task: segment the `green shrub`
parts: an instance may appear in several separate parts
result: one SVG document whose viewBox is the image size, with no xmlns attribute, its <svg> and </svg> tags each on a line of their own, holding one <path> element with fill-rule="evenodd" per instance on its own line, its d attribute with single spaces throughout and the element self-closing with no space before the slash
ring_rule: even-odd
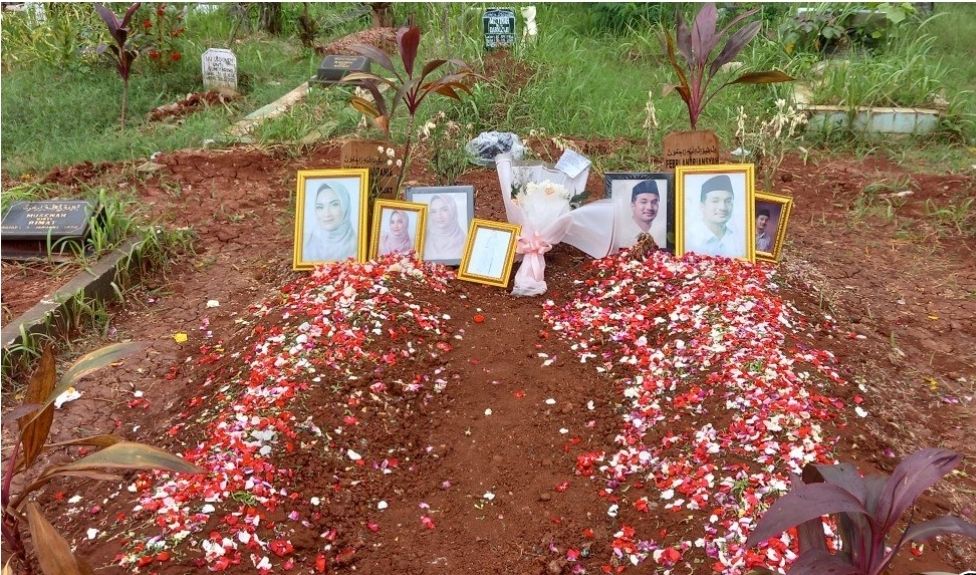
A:
<svg viewBox="0 0 976 575">
<path fill-rule="evenodd" d="M 857 53 L 850 60 L 829 62 L 824 71 L 822 80 L 813 84 L 814 103 L 843 105 L 851 107 L 862 106 L 932 107 L 943 89 L 949 70 L 943 65 L 941 60 L 930 56 L 936 38 L 928 34 L 916 34 L 912 38 L 893 43 L 891 50 L 883 54 Z"/>
</svg>

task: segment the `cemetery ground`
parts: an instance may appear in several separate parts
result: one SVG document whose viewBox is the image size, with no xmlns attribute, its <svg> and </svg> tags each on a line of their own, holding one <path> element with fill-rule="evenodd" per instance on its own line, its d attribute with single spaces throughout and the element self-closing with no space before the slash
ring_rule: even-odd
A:
<svg viewBox="0 0 976 575">
<path fill-rule="evenodd" d="M 679 306 L 676 294 L 648 289 L 657 282 L 707 298 L 744 289 L 791 320 L 777 337 L 750 332 L 768 352 L 768 367 L 793 384 L 784 394 L 814 414 L 796 430 L 812 435 L 824 455 L 856 463 L 863 472 L 889 472 L 902 457 L 924 446 L 942 446 L 965 454 L 963 465 L 918 502 L 915 520 L 948 512 L 974 518 L 976 451 L 971 441 L 976 374 L 976 265 L 974 238 L 926 206 L 952 206 L 976 192 L 971 175 L 912 173 L 883 158 L 789 157 L 776 182 L 796 200 L 785 260 L 777 267 L 721 263 L 716 276 L 706 264 L 686 263 L 693 281 L 665 280 L 671 256 L 648 256 L 636 265 L 648 273 L 627 284 L 630 256 L 608 259 L 599 267 L 571 247 L 559 246 L 547 257 L 550 292 L 541 298 L 513 298 L 499 289 L 456 281 L 443 267 L 411 275 L 409 265 L 387 260 L 369 266 L 334 266 L 320 279 L 290 271 L 294 176 L 299 169 L 339 166 L 339 145 L 329 142 L 296 155 L 258 148 L 161 153 L 151 174 L 122 164 L 55 169 L 46 179 L 69 196 L 92 186 L 131 189 L 150 215 L 164 226 L 195 230 L 195 248 L 142 279 L 112 311 L 105 338 L 92 334 L 72 344 L 71 355 L 128 338 L 149 343 L 147 351 L 97 373 L 78 386 L 83 395 L 56 412 L 52 441 L 111 432 L 178 452 L 209 469 L 208 476 L 181 483 L 137 472 L 118 482 L 55 481 L 40 497 L 48 516 L 99 573 L 263 572 L 557 573 L 613 571 L 646 554 L 641 566 L 623 572 L 711 572 L 720 562 L 693 544 L 727 535 L 708 529 L 756 512 L 755 498 L 770 480 L 750 455 L 727 443 L 710 460 L 716 479 L 701 510 L 670 504 L 696 493 L 670 489 L 659 467 L 648 482 L 612 479 L 632 399 L 625 395 L 633 370 L 619 359 L 636 353 L 640 334 L 680 355 L 680 325 L 663 334 L 629 315 L 628 297 L 640 298 L 651 316 L 655 300 Z M 704 371 L 658 399 L 663 420 L 642 441 L 673 464 L 693 461 L 707 445 L 695 427 L 710 422 L 719 442 L 752 411 L 727 408 L 725 399 L 750 395 L 730 388 L 696 397 L 710 380 Z M 949 539 L 901 554 L 891 572 L 898 575 L 927 570 L 960 571 L 976 564 L 973 542 Z M 477 187 L 477 217 L 505 219 L 493 171 L 472 167 L 459 180 Z M 357 327 L 324 341 L 314 339 L 315 309 L 344 309 Z M 319 342 L 307 358 L 320 368 L 318 378 L 267 358 L 303 356 L 301 333 Z M 629 142 L 573 140 L 587 154 L 607 153 Z M 25 289 L 16 276 L 4 273 L 4 299 Z M 720 485 L 737 463 L 754 478 Z M 711 358 L 715 371 L 734 368 L 732 356 L 718 352 Z M 337 292 L 321 291 L 324 285 L 348 286 L 362 309 Z M 603 180 L 591 173 L 587 191 L 600 198 Z M 776 448 L 802 447 L 802 441 L 787 432 Z M 771 551 L 746 557 L 773 564 L 782 557 Z M 424 162 L 417 161 L 410 179 L 425 182 Z M 789 421 L 782 414 L 762 424 Z M 601 325 L 619 336 L 604 338 Z"/>
</svg>

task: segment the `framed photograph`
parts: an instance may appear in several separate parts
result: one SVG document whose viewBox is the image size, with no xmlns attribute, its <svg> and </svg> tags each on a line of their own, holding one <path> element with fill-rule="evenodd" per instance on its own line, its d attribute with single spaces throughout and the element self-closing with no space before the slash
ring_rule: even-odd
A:
<svg viewBox="0 0 976 575">
<path fill-rule="evenodd" d="M 424 235 L 427 206 L 420 203 L 389 200 L 378 200 L 374 202 L 371 240 L 370 259 L 394 253 L 406 253 L 414 250 L 420 258 L 424 248 Z"/>
<path fill-rule="evenodd" d="M 408 201 L 427 205 L 427 222 L 424 239 L 423 260 L 448 265 L 460 265 L 470 223 L 474 217 L 474 186 L 434 186 L 432 187 L 411 187 L 406 190 L 406 197 Z"/>
<path fill-rule="evenodd" d="M 367 169 L 325 169 L 299 171 L 297 179 L 297 194 L 294 239 L 293 270 L 311 270 L 317 264 L 347 260 L 352 257 L 361 262 L 366 260 L 367 250 L 367 205 L 369 185 Z"/>
<path fill-rule="evenodd" d="M 660 249 L 673 249 L 674 242 L 673 195 L 672 176 L 665 173 L 636 173 L 610 172 L 605 175 L 605 197 L 612 199 L 615 211 L 614 226 L 614 250 L 633 246 L 641 233 L 648 233 Z"/>
<path fill-rule="evenodd" d="M 744 259 L 751 262 L 755 262 L 754 167 L 751 163 L 697 166 L 677 166 L 675 173 L 675 224 L 676 230 L 675 245 L 677 257 L 689 252 L 707 255 Z"/>
<path fill-rule="evenodd" d="M 791 197 L 763 192 L 756 192 L 755 197 L 755 246 L 756 258 L 763 261 L 778 262 L 780 258 L 793 201 Z"/>
<path fill-rule="evenodd" d="M 469 281 L 500 287 L 507 287 L 515 255 L 517 241 L 521 232 L 521 226 L 513 224 L 477 219 L 472 219 L 469 229 L 460 267 L 458 271 L 458 278 Z"/>
</svg>

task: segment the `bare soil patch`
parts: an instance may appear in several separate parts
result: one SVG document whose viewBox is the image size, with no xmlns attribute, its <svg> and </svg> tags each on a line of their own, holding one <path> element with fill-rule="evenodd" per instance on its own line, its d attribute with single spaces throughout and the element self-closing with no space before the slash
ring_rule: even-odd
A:
<svg viewBox="0 0 976 575">
<path fill-rule="evenodd" d="M 619 523 L 606 516 L 606 504 L 591 481 L 574 473 L 580 452 L 611 444 L 619 416 L 613 404 L 614 382 L 578 362 L 566 344 L 544 329 L 539 300 L 515 299 L 502 290 L 455 282 L 446 293 L 418 293 L 418 299 L 452 317 L 453 329 L 462 335 L 443 356 L 386 375 L 403 379 L 422 369 L 443 369 L 447 390 L 427 405 L 403 408 L 394 427 L 380 415 L 361 433 L 371 448 L 400 460 L 393 475 L 371 468 L 330 467 L 299 449 L 286 457 L 303 492 L 332 493 L 328 511 L 307 509 L 308 530 L 272 514 L 263 519 L 290 526 L 295 549 L 319 548 L 318 532 L 338 531 L 328 567 L 339 572 L 395 570 L 407 573 L 568 573 L 566 549 L 586 549 L 588 572 L 599 572 Z M 841 432 L 840 458 L 856 461 L 865 470 L 890 470 L 900 458 L 922 446 L 944 446 L 966 454 L 961 474 L 950 477 L 920 503 L 920 517 L 949 511 L 976 520 L 976 448 L 969 439 L 976 419 L 976 325 L 976 242 L 933 223 L 924 205 L 974 193 L 974 178 L 955 174 L 909 174 L 885 160 L 816 160 L 806 164 L 791 158 L 781 171 L 779 191 L 792 194 L 796 203 L 781 274 L 786 299 L 816 322 L 829 313 L 814 343 L 836 354 L 852 386 L 836 391 L 846 401 L 862 395 L 869 417 L 851 420 Z M 220 402 L 220 383 L 240 368 L 226 350 L 244 353 L 257 325 L 274 325 L 254 321 L 255 304 L 285 298 L 280 289 L 301 276 L 290 270 L 296 170 L 339 166 L 339 146 L 323 145 L 301 156 L 243 148 L 223 151 L 186 151 L 161 155 L 159 172 L 129 181 L 149 214 L 170 226 L 191 226 L 198 235 L 196 250 L 138 288 L 125 309 L 116 310 L 111 338 L 150 341 L 148 353 L 105 371 L 83 386 L 83 396 L 57 413 L 52 440 L 110 431 L 175 450 L 203 439 L 203 419 Z M 122 512 L 129 521 L 135 495 L 116 485 L 61 482 L 47 490 L 42 499 L 59 529 L 104 573 L 130 572 L 112 564 L 129 535 L 88 540 L 89 526 L 110 532 Z M 891 573 L 899 575 L 930 569 L 957 571 L 976 566 L 976 547 L 970 541 L 951 540 L 927 546 L 919 559 L 905 551 Z M 867 183 L 883 179 L 909 179 L 914 194 L 896 208 L 894 221 L 875 215 L 854 219 L 851 211 Z M 583 274 L 588 257 L 562 245 L 547 256 L 550 298 L 563 298 Z M 460 180 L 476 186 L 477 217 L 505 219 L 494 172 L 472 168 Z M 86 166 L 56 170 L 47 179 L 68 184 L 119 180 L 124 166 Z M 301 408 L 329 426 L 349 414 L 338 403 L 312 393 Z M 152 572 L 177 574 L 199 570 L 199 550 L 153 565 Z M 646 527 L 681 529 L 682 520 L 661 511 L 634 518 Z M 4 271 L 3 300 L 29 289 Z M 256 573 L 247 556 L 227 573 Z M 587 188 L 602 196 L 602 176 L 592 172 Z M 389 498 L 390 508 L 381 513 L 374 507 L 377 497 Z M 136 516 L 139 531 L 146 532 L 152 516 Z M 310 563 L 295 566 L 294 572 L 316 572 Z M 187 344 L 175 343 L 177 332 L 189 334 Z M 76 493 L 83 497 L 78 505 L 65 502 Z M 556 359 L 545 366 L 539 352 Z M 412 179 L 424 181 L 419 167 Z M 427 529 L 423 515 L 436 524 Z"/>
</svg>

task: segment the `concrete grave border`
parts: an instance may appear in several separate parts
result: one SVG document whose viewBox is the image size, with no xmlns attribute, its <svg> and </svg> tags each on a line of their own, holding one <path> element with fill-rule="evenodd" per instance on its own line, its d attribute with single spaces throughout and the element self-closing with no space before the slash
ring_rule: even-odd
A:
<svg viewBox="0 0 976 575">
<path fill-rule="evenodd" d="M 25 343 L 22 338 L 43 335 L 54 337 L 61 331 L 62 327 L 56 320 L 68 316 L 73 299 L 81 293 L 86 299 L 107 300 L 114 296 L 116 292 L 114 284 L 120 273 L 133 270 L 141 264 L 142 239 L 129 239 L 120 246 L 99 259 L 91 266 L 78 272 L 74 277 L 50 294 L 44 297 L 34 306 L 6 324 L 0 330 L 0 340 L 5 367 L 11 365 L 16 355 L 25 352 L 15 348 Z"/>
</svg>

